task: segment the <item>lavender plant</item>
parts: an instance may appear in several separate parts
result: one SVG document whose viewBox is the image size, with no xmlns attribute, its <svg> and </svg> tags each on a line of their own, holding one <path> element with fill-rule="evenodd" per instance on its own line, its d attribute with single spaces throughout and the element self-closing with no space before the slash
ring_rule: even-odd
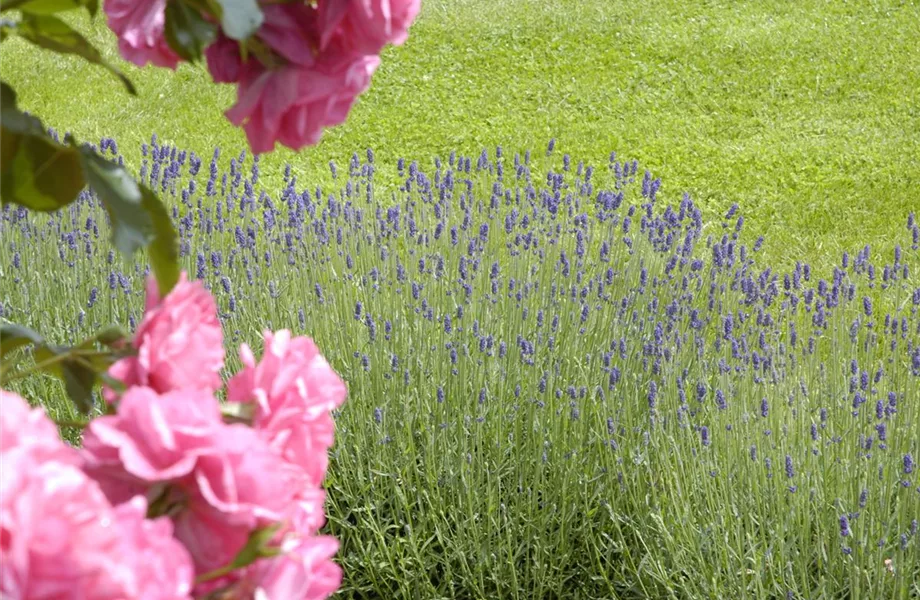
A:
<svg viewBox="0 0 920 600">
<path fill-rule="evenodd" d="M 204 280 L 218 299 L 229 343 L 258 339 L 262 329 L 292 326 L 313 336 L 350 387 L 350 402 L 339 415 L 329 483 L 329 530 L 342 540 L 347 592 L 356 597 L 661 598 L 907 598 L 920 596 L 920 483 L 914 461 L 920 454 L 920 284 L 917 279 L 919 226 L 913 213 L 896 233 L 904 240 L 892 257 L 874 257 L 869 247 L 843 257 L 832 273 L 816 273 L 804 257 L 791 272 L 778 272 L 756 260 L 764 239 L 746 242 L 737 206 L 719 223 L 705 223 L 691 197 L 669 206 L 659 200 L 660 180 L 613 154 L 601 168 L 578 163 L 551 145 L 543 152 L 508 155 L 500 147 L 473 157 L 453 153 L 428 165 L 399 160 L 399 189 L 381 189 L 372 151 L 330 171 L 337 185 L 329 190 L 298 181 L 287 168 L 282 190 L 262 188 L 258 161 L 216 150 L 210 158 L 161 144 L 155 137 L 143 149 L 142 182 L 168 199 L 185 269 Z M 126 269 L 99 230 L 107 216 L 94 196 L 86 192 L 77 203 L 47 217 L 6 206 L 0 219 L 3 315 L 70 342 L 107 321 L 137 321 L 143 304 L 142 263 Z M 35 397 L 63 397 L 56 379 L 20 381 Z M 116 142 L 104 139 L 99 149 L 117 157 Z"/>
</svg>

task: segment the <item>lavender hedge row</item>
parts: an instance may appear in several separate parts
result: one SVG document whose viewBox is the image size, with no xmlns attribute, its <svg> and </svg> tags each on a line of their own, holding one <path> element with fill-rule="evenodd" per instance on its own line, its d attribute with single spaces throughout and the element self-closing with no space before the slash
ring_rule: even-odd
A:
<svg viewBox="0 0 920 600">
<path fill-rule="evenodd" d="M 155 137 L 144 147 L 140 178 L 170 201 L 185 268 L 216 293 L 228 343 L 257 342 L 263 329 L 287 327 L 313 336 L 350 387 L 350 401 L 339 415 L 330 476 L 328 529 L 343 541 L 344 592 L 356 597 L 661 598 L 920 598 L 920 361 L 920 283 L 917 276 L 920 227 L 912 213 L 892 233 L 902 240 L 892 257 L 874 256 L 869 247 L 843 257 L 832 273 L 816 273 L 803 256 L 792 272 L 777 272 L 757 259 L 763 238 L 747 243 L 736 206 L 718 223 L 707 223 L 689 196 L 670 206 L 657 198 L 661 181 L 613 154 L 600 168 L 577 163 L 549 146 L 545 152 L 505 155 L 500 148 L 471 157 L 452 154 L 425 165 L 399 160 L 399 187 L 374 185 L 377 168 L 372 151 L 332 170 L 333 187 L 312 187 L 285 170 L 281 190 L 262 187 L 258 161 L 215 151 L 211 159 L 159 143 Z M 74 206 L 48 217 L 5 206 L 0 221 L 3 316 L 41 330 L 61 342 L 75 340 L 107 322 L 136 321 L 142 313 L 144 265 L 122 263 L 106 240 L 103 209 L 88 191 Z M 25 393 L 46 398 L 60 414 L 67 407 L 56 381 L 31 380 Z M 99 149 L 118 157 L 117 143 L 106 138 Z M 57 256 L 55 275 L 37 268 Z"/>
</svg>

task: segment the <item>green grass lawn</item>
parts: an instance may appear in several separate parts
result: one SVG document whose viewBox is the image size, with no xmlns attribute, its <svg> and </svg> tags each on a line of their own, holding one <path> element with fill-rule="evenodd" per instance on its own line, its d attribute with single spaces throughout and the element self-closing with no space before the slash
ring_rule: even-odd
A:
<svg viewBox="0 0 920 600">
<path fill-rule="evenodd" d="M 387 49 L 370 91 L 360 99 L 346 124 L 329 131 L 318 146 L 297 154 L 284 150 L 265 157 L 265 177 L 281 180 L 280 166 L 289 161 L 305 182 L 326 180 L 329 159 L 342 163 L 354 152 L 371 146 L 383 164 L 404 157 L 427 162 L 454 149 L 470 154 L 501 143 L 506 150 L 543 149 L 551 136 L 576 158 L 600 164 L 611 150 L 635 159 L 664 180 L 660 198 L 673 203 L 687 190 L 712 218 L 737 201 L 746 217 L 748 235 L 768 234 L 764 253 L 777 268 L 805 255 L 818 266 L 837 262 L 841 251 L 869 245 L 888 253 L 908 211 L 920 206 L 920 9 L 912 2 L 851 3 L 811 0 L 796 2 L 625 2 L 618 0 L 424 0 L 422 13 L 404 47 Z M 140 70 L 124 64 L 140 92 L 131 99 L 106 71 L 9 41 L 2 44 L 3 78 L 17 89 L 22 105 L 59 130 L 69 130 L 85 141 L 114 136 L 136 170 L 140 144 L 152 134 L 208 156 L 215 145 L 236 153 L 246 140 L 221 114 L 234 102 L 234 87 L 213 85 L 203 65 L 181 67 L 177 75 L 154 68 Z M 115 60 L 114 39 L 102 22 L 82 24 Z"/>
</svg>

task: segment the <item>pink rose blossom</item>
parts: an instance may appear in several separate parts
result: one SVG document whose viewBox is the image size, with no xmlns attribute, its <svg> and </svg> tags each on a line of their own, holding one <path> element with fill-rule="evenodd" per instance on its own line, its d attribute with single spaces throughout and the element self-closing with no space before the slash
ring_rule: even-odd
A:
<svg viewBox="0 0 920 600">
<path fill-rule="evenodd" d="M 308 4 L 298 3 L 296 4 L 272 4 L 262 6 L 264 21 L 257 35 L 269 48 L 294 65 L 310 67 L 316 63 L 316 47 L 315 40 L 317 29 L 316 18 L 317 10 Z"/>
<path fill-rule="evenodd" d="M 276 557 L 257 561 L 247 572 L 245 577 L 238 585 L 244 589 L 253 589 L 256 597 L 272 600 L 322 600 L 332 595 L 341 586 L 342 570 L 332 559 L 338 549 L 339 544 L 335 538 L 327 536 L 314 536 L 291 540 L 282 546 L 284 553 Z"/>
<path fill-rule="evenodd" d="M 319 486 L 324 478 L 328 460 L 327 453 L 334 440 L 334 425 L 330 412 L 344 402 L 347 391 L 344 383 L 322 356 L 312 340 L 305 337 L 291 338 L 290 330 L 282 330 L 274 334 L 266 331 L 264 335 L 264 354 L 258 365 L 250 348 L 245 344 L 241 347 L 240 356 L 244 368 L 228 381 L 228 400 L 232 402 L 255 402 L 257 406 L 253 425 L 287 461 L 302 471 L 312 486 Z"/>
<path fill-rule="evenodd" d="M 343 38 L 345 44 L 352 48 L 355 52 L 363 54 L 378 54 L 386 44 L 402 45 L 408 35 L 408 29 L 420 11 L 420 0 L 328 0 L 319 3 L 319 19 L 322 30 L 320 47 L 325 50 L 336 36 Z"/>
<path fill-rule="evenodd" d="M 143 66 L 149 63 L 162 67 L 175 69 L 180 59 L 169 46 L 164 36 L 166 0 L 104 0 L 104 10 L 108 18 L 108 25 L 118 38 L 119 50 L 123 58 L 139 66 Z"/>
<path fill-rule="evenodd" d="M 349 55 L 333 53 L 318 56 L 316 63 L 309 67 L 291 65 L 269 69 L 254 60 L 244 65 L 238 88 L 237 103 L 225 113 L 232 124 L 243 127 L 253 152 L 257 154 L 272 151 L 277 142 L 296 150 L 319 141 L 324 128 L 343 123 L 357 96 L 366 90 L 379 63 L 378 56 Z"/>
<path fill-rule="evenodd" d="M 76 450 L 63 443 L 59 436 L 57 427 L 46 415 L 42 408 L 31 408 L 26 400 L 14 393 L 0 390 L 0 453 L 17 448 L 29 447 L 32 454 L 40 460 L 54 460 L 71 464 L 79 464 L 79 457 Z"/>
<path fill-rule="evenodd" d="M 124 558 L 131 566 L 135 579 L 132 597 L 154 600 L 164 600 L 189 597 L 195 575 L 191 557 L 186 549 L 173 536 L 173 524 L 167 516 L 149 520 L 145 518 L 148 507 L 146 500 L 139 495 L 114 508 L 116 523 Z"/>
<path fill-rule="evenodd" d="M 193 590 L 196 596 L 205 596 L 218 590 L 224 590 L 225 597 L 237 599 L 286 600 L 321 600 L 329 597 L 341 586 L 342 570 L 332 559 L 339 547 L 338 540 L 329 536 L 318 536 L 296 532 L 289 532 L 275 541 L 283 554 L 276 557 L 262 559 L 219 579 L 199 585 Z"/>
<path fill-rule="evenodd" d="M 312 66 L 315 62 L 315 19 L 316 9 L 306 4 L 279 4 L 262 6 L 264 21 L 256 36 L 271 49 L 292 65 L 303 66 Z M 240 79 L 243 66 L 239 43 L 220 33 L 215 41 L 205 51 L 208 68 L 214 81 L 218 83 L 237 83 Z M 252 58 L 248 61 L 255 67 L 258 63 L 257 59 Z"/>
<path fill-rule="evenodd" d="M 215 439 L 223 426 L 218 400 L 209 392 L 193 390 L 175 391 L 160 395 L 149 387 L 130 387 L 120 401 L 115 415 L 99 417 L 91 421 L 85 433 L 82 452 L 86 471 L 97 479 L 112 501 L 118 503 L 144 490 L 152 483 L 176 480 L 191 474 L 201 456 L 213 451 Z"/>
<path fill-rule="evenodd" d="M 154 278 L 148 279 L 145 315 L 133 339 L 138 355 L 115 362 L 109 372 L 111 376 L 124 382 L 128 387 L 140 385 L 150 387 L 160 393 L 181 389 L 217 390 L 221 385 L 220 371 L 224 361 L 223 338 L 215 301 L 199 282 L 189 282 L 184 271 L 178 283 L 166 297 L 160 300 Z M 112 390 L 105 390 L 106 400 L 113 401 L 115 396 Z"/>
<path fill-rule="evenodd" d="M 208 66 L 216 82 L 238 82 L 237 103 L 225 114 L 233 124 L 244 128 L 252 151 L 258 154 L 273 150 L 277 142 L 294 149 L 318 143 L 324 129 L 343 122 L 358 96 L 366 90 L 379 63 L 378 53 L 388 43 L 400 44 L 406 39 L 407 29 L 418 13 L 420 0 L 323 0 L 315 7 L 308 4 L 271 4 L 262 7 L 265 19 L 256 36 L 280 58 L 280 64 L 263 64 L 254 57 L 241 64 L 237 44 L 221 39 L 207 49 Z"/>
<path fill-rule="evenodd" d="M 188 549 L 198 570 L 203 572 L 218 568 L 233 559 L 254 529 L 282 519 L 290 512 L 295 498 L 308 484 L 306 475 L 283 459 L 256 430 L 242 424 L 228 425 L 222 421 L 218 400 L 208 391 L 182 390 L 159 394 L 146 387 L 129 388 L 118 404 L 116 414 L 93 419 L 85 433 L 82 453 L 85 471 L 96 480 L 111 502 L 119 503 L 141 493 L 155 497 L 165 493 L 165 505 L 173 506 L 177 537 Z M 307 515 L 310 506 L 299 509 Z"/>
<path fill-rule="evenodd" d="M 208 69 L 215 83 L 236 83 L 239 79 L 242 67 L 242 62 L 239 45 L 237 42 L 227 37 L 221 32 L 213 43 L 206 48 L 205 55 Z"/>
<path fill-rule="evenodd" d="M 145 520 L 146 502 L 141 496 L 124 505 L 113 508 L 97 484 L 76 466 L 45 458 L 34 453 L 35 446 L 8 447 L 2 454 L 3 468 L 0 477 L 0 597 L 14 599 L 49 599 L 99 600 L 122 599 L 169 600 L 189 597 L 192 586 L 193 573 L 188 553 L 172 536 L 172 525 L 168 519 Z"/>
<path fill-rule="evenodd" d="M 192 477 L 178 484 L 184 496 L 186 509 L 176 517 L 176 535 L 188 548 L 199 571 L 212 570 L 230 562 L 242 548 L 252 530 L 281 520 L 295 496 L 306 485 L 303 477 L 284 463 L 252 429 L 242 424 L 236 424 L 223 427 L 210 454 L 201 457 Z"/>
</svg>

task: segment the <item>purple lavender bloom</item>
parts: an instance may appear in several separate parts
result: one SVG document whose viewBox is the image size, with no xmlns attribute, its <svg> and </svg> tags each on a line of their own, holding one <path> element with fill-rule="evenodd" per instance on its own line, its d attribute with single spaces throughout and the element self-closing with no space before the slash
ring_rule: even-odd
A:
<svg viewBox="0 0 920 600">
<path fill-rule="evenodd" d="M 909 453 L 903 456 L 903 470 L 904 474 L 911 474 L 914 469 L 914 463 L 912 455 Z"/>
<path fill-rule="evenodd" d="M 701 426 L 700 430 L 702 445 L 705 446 L 709 446 L 711 442 L 710 440 L 709 429 L 707 426 Z"/>
<path fill-rule="evenodd" d="M 696 397 L 698 402 L 702 402 L 704 399 L 707 392 L 707 389 L 704 383 L 698 382 L 696 386 Z"/>
<path fill-rule="evenodd" d="M 98 287 L 93 287 L 90 292 L 88 301 L 87 308 L 90 309 L 94 306 L 97 300 L 98 296 Z"/>
<path fill-rule="evenodd" d="M 766 397 L 764 397 L 761 402 L 761 415 L 764 419 L 768 416 L 769 412 L 769 408 L 768 401 Z"/>
<path fill-rule="evenodd" d="M 839 523 L 840 531 L 842 537 L 848 537 L 850 534 L 850 526 L 848 517 L 845 515 L 841 515 L 839 519 Z"/>
<path fill-rule="evenodd" d="M 716 404 L 719 410 L 725 410 L 727 407 L 727 405 L 723 391 L 720 389 L 716 389 Z"/>
<path fill-rule="evenodd" d="M 785 455 L 785 470 L 787 478 L 793 478 L 795 475 L 793 461 L 792 457 L 789 455 Z"/>
<path fill-rule="evenodd" d="M 205 257 L 203 253 L 199 251 L 197 255 L 196 264 L 196 278 L 200 280 L 205 278 L 206 271 L 206 264 Z"/>
<path fill-rule="evenodd" d="M 649 384 L 647 399 L 650 410 L 654 410 L 656 406 L 657 392 L 657 384 L 653 379 Z"/>
</svg>

